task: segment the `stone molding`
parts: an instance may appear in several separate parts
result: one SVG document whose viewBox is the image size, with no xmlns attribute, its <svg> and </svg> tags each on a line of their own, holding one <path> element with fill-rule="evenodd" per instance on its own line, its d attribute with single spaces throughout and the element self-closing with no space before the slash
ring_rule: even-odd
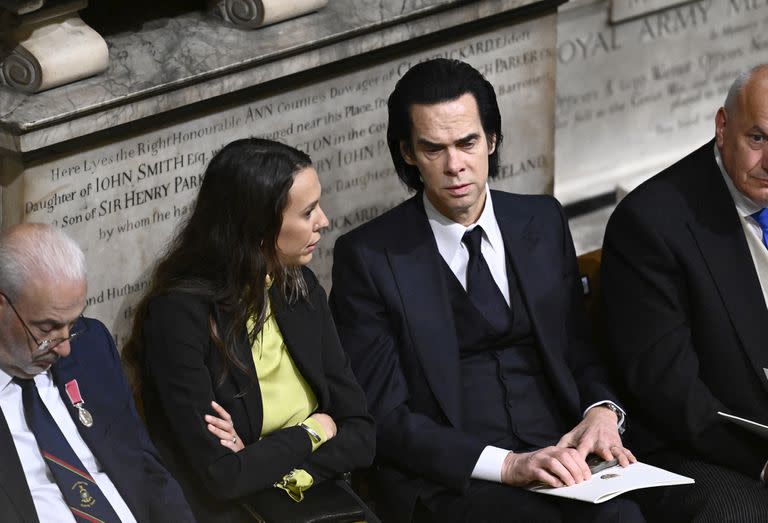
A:
<svg viewBox="0 0 768 523">
<path fill-rule="evenodd" d="M 610 22 L 617 23 L 643 16 L 653 12 L 658 11 L 683 4 L 692 2 L 692 0 L 612 0 L 610 8 Z"/>
<path fill-rule="evenodd" d="M 455 30 L 468 24 L 478 27 L 505 19 L 556 10 L 563 0 L 409 0 L 401 2 L 382 2 L 378 0 L 335 0 L 319 11 L 256 31 L 237 30 L 206 12 L 194 11 L 155 23 L 146 23 L 140 30 L 106 35 L 110 56 L 109 69 L 99 75 L 33 95 L 9 90 L 0 94 L 0 153 L 34 154 L 46 148 L 126 124 L 139 125 L 142 120 L 246 89 L 269 90 L 274 82 L 346 61 L 357 62 L 369 54 L 380 54 L 390 48 Z"/>
</svg>

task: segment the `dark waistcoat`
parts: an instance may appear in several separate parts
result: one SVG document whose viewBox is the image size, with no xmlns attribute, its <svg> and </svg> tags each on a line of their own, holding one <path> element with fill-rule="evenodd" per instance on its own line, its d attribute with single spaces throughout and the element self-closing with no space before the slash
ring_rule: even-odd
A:
<svg viewBox="0 0 768 523">
<path fill-rule="evenodd" d="M 506 317 L 502 329 L 494 328 L 479 311 L 446 263 L 442 264 L 447 286 L 459 347 L 462 384 L 463 430 L 482 438 L 489 444 L 517 451 L 554 445 L 569 429 L 555 398 L 550 380 L 545 371 L 539 348 L 527 310 L 520 293 L 515 272 L 507 257 L 507 270 L 510 293 L 510 306 L 498 307 Z M 499 292 L 500 306 L 504 297 Z"/>
</svg>

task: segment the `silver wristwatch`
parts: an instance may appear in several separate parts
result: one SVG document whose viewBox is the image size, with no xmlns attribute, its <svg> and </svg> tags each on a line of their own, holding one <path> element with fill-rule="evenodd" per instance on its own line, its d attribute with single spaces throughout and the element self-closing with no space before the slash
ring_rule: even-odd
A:
<svg viewBox="0 0 768 523">
<path fill-rule="evenodd" d="M 624 421 L 625 415 L 623 411 L 618 407 L 614 404 L 610 402 L 605 402 L 598 406 L 607 408 L 615 413 L 617 417 L 617 422 L 618 430 L 619 434 L 623 434 L 626 428 Z"/>
</svg>

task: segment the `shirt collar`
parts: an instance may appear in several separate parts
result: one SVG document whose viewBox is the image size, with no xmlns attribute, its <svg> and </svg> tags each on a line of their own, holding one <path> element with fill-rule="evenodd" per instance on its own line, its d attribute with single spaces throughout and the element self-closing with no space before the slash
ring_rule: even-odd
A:
<svg viewBox="0 0 768 523">
<path fill-rule="evenodd" d="M 440 253 L 444 260 L 450 263 L 460 246 L 464 233 L 478 225 L 483 228 L 485 238 L 495 252 L 502 252 L 504 247 L 500 229 L 495 215 L 489 187 L 486 183 L 486 197 L 483 210 L 477 222 L 467 227 L 448 218 L 438 211 L 423 192 L 422 197 L 426 214 Z"/>
<path fill-rule="evenodd" d="M 737 211 L 741 217 L 747 217 L 759 211 L 763 208 L 738 190 L 733 183 L 731 178 L 726 171 L 722 161 L 721 153 L 715 143 L 714 148 L 715 159 L 730 194 L 735 204 Z"/>
<path fill-rule="evenodd" d="M 11 376 L 1 369 L 0 370 L 0 393 L 5 390 L 12 381 L 13 377 Z"/>
<path fill-rule="evenodd" d="M 50 369 L 47 370 L 36 375 L 33 378 L 38 387 L 46 386 L 50 386 L 52 382 L 52 377 Z M 12 382 L 14 378 L 1 369 L 0 370 L 0 393 L 2 393 Z"/>
</svg>

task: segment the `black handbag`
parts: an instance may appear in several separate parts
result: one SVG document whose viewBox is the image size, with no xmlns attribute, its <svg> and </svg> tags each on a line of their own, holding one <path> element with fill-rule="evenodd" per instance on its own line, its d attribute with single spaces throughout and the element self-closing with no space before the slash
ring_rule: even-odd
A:
<svg viewBox="0 0 768 523">
<path fill-rule="evenodd" d="M 361 522 L 366 520 L 365 509 L 363 503 L 350 489 L 346 483 L 342 484 L 343 480 L 336 481 L 326 481 L 312 487 L 304 492 L 304 499 L 300 502 L 293 501 L 283 490 L 276 488 L 269 488 L 249 497 L 243 504 L 244 509 L 249 513 L 254 520 L 260 523 L 324 523 L 328 522 L 343 523 Z"/>
</svg>

